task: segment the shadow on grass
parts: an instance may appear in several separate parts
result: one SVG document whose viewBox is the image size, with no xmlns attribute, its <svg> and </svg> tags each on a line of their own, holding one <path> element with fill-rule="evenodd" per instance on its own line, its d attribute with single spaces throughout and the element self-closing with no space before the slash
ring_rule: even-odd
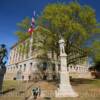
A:
<svg viewBox="0 0 100 100">
<path fill-rule="evenodd" d="M 93 84 L 97 81 L 94 79 L 95 80 L 91 79 L 78 78 L 70 78 L 70 81 L 73 86 L 77 86 L 81 84 Z M 53 84 L 57 86 L 58 87 L 59 82 L 60 84 L 59 80 L 55 80 L 57 81 L 46 81 Z"/>
<path fill-rule="evenodd" d="M 70 81 L 73 86 L 76 86 L 82 84 L 92 84 L 97 80 L 93 79 L 89 79 L 79 78 L 70 78 Z M 55 80 L 57 81 L 48 81 L 48 82 L 56 85 L 60 83 L 59 80 Z"/>
<path fill-rule="evenodd" d="M 44 97 L 44 100 L 51 100 L 51 97 Z"/>
<path fill-rule="evenodd" d="M 77 78 L 72 78 L 71 80 L 71 84 L 77 86 L 75 85 L 84 84 L 91 84 L 96 80 L 89 79 Z"/>
<path fill-rule="evenodd" d="M 11 88 L 11 89 L 6 90 L 1 93 L 4 94 L 14 91 L 15 91 L 15 88 Z"/>
</svg>

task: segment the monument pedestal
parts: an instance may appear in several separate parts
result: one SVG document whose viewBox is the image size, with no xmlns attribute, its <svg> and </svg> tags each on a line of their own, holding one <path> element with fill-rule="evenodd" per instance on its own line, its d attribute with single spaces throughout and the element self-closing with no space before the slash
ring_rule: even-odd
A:
<svg viewBox="0 0 100 100">
<path fill-rule="evenodd" d="M 62 72 L 60 73 L 61 77 L 60 80 L 61 78 L 61 82 L 58 89 L 56 90 L 55 95 L 57 97 L 77 97 L 78 95 L 72 88 L 72 87 L 69 81 L 69 77 L 68 74 L 70 73 L 66 72 Z"/>
<path fill-rule="evenodd" d="M 65 53 L 65 49 L 64 45 L 65 47 L 65 43 L 64 39 L 60 39 L 62 40 L 59 40 L 60 50 L 60 61 L 61 65 L 59 66 L 61 66 L 60 77 L 60 82 L 58 90 L 56 90 L 55 95 L 57 97 L 77 97 L 78 95 L 72 88 L 71 83 L 70 85 L 69 72 L 67 70 L 67 54 Z"/>
</svg>

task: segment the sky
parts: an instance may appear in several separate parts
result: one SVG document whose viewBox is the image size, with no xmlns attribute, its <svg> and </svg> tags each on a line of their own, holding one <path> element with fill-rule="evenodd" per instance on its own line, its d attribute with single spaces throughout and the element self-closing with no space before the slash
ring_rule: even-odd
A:
<svg viewBox="0 0 100 100">
<path fill-rule="evenodd" d="M 29 16 L 31 18 L 33 14 L 33 11 L 37 11 L 35 12 L 40 15 L 46 5 L 51 3 L 55 3 L 59 1 L 60 2 L 65 2 L 67 3 L 73 1 L 71 0 L 0 0 L 0 44 L 4 43 L 5 45 L 6 43 L 8 51 L 10 50 L 9 48 L 17 42 L 17 35 L 16 37 L 15 33 L 17 29 L 17 25 L 16 25 L 17 23 L 22 21 L 26 16 Z M 100 22 L 100 0 L 77 0 L 81 3 L 79 4 L 85 5 L 83 4 L 89 5 L 93 8 L 95 9 L 96 13 L 96 17 L 98 22 Z"/>
</svg>

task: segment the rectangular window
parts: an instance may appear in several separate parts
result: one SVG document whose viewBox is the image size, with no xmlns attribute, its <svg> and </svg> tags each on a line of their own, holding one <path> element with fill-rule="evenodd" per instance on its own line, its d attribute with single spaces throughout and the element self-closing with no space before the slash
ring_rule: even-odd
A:
<svg viewBox="0 0 100 100">
<path fill-rule="evenodd" d="M 24 72 L 26 69 L 26 64 L 24 64 Z"/>
<path fill-rule="evenodd" d="M 20 65 L 20 70 L 22 67 L 22 65 Z"/>
<path fill-rule="evenodd" d="M 30 66 L 32 66 L 32 63 L 30 63 Z"/>
</svg>

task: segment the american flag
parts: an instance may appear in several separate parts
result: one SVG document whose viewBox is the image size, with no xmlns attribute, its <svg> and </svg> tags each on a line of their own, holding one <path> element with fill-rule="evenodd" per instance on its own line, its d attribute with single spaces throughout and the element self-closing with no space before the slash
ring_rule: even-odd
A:
<svg viewBox="0 0 100 100">
<path fill-rule="evenodd" d="M 28 32 L 31 36 L 33 32 L 34 32 L 35 24 L 35 17 L 34 19 L 35 15 L 35 10 L 34 13 L 34 17 L 32 17 L 30 28 L 29 27 Z"/>
</svg>

